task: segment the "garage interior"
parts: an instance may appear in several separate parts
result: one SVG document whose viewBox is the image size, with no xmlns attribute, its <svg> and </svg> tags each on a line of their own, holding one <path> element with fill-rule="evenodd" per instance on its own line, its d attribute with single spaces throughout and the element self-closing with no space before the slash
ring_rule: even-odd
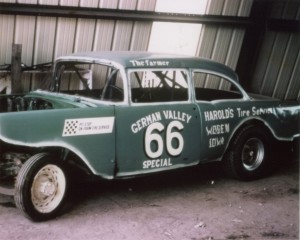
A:
<svg viewBox="0 0 300 240">
<path fill-rule="evenodd" d="M 300 101 L 300 0 L 187 0 L 183 1 L 165 0 L 0 0 L 0 94 L 32 91 L 42 87 L 42 79 L 51 68 L 51 64 L 57 57 L 75 52 L 90 51 L 152 51 L 191 55 L 211 59 L 229 66 L 237 72 L 241 84 L 246 91 L 285 100 Z M 207 239 L 299 239 L 299 150 L 295 153 L 278 156 L 280 164 L 275 167 L 275 173 L 266 179 L 243 183 L 229 179 L 222 175 L 218 166 L 202 166 L 196 170 L 187 170 L 168 175 L 110 183 L 93 183 L 89 185 L 79 186 L 78 193 L 73 196 L 78 207 L 57 220 L 37 225 L 21 217 L 7 198 L 0 196 L 0 239 L 19 239 L 22 235 L 29 239 L 40 239 L 40 235 L 48 239 Z"/>
</svg>

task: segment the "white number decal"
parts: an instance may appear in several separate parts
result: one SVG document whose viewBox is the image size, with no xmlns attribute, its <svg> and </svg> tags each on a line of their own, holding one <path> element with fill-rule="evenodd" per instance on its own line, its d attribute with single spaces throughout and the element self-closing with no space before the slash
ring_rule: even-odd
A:
<svg viewBox="0 0 300 240">
<path fill-rule="evenodd" d="M 148 127 L 145 134 L 145 149 L 146 153 L 149 158 L 157 158 L 162 155 L 163 151 L 163 140 L 159 134 L 157 133 L 153 133 L 153 131 L 157 130 L 158 132 L 162 132 L 164 129 L 164 125 L 159 122 L 155 122 Z M 151 143 L 153 142 L 156 143 L 157 148 L 156 151 L 152 151 L 151 147 Z"/>
<path fill-rule="evenodd" d="M 177 121 L 173 121 L 168 125 L 166 135 L 166 146 L 168 153 L 172 156 L 178 156 L 182 152 L 184 145 L 184 140 L 182 136 L 179 132 L 172 132 L 172 129 L 177 128 L 175 129 L 181 130 L 185 127 L 183 125 L 181 122 Z M 178 147 L 173 147 L 172 143 L 177 140 Z"/>
<path fill-rule="evenodd" d="M 164 150 L 164 144 L 163 139 L 160 133 L 162 133 L 164 129 L 164 125 L 163 124 L 159 122 L 155 122 L 148 127 L 145 133 L 145 150 L 148 157 L 152 159 L 157 158 L 159 158 L 162 154 Z M 168 154 L 172 156 L 176 156 L 180 155 L 183 149 L 184 145 L 184 140 L 180 132 L 184 127 L 182 123 L 178 121 L 173 121 L 167 126 L 166 135 L 166 147 Z M 155 150 L 152 150 L 151 146 L 155 145 L 156 146 Z M 178 131 L 172 131 L 175 129 L 180 130 Z M 174 145 L 174 142 L 176 146 L 172 146 Z"/>
</svg>

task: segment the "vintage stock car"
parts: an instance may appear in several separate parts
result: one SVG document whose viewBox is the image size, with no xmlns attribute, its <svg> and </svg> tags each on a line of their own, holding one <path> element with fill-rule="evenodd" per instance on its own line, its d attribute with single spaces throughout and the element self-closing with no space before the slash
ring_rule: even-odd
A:
<svg viewBox="0 0 300 240">
<path fill-rule="evenodd" d="M 250 180 L 262 177 L 269 171 L 275 141 L 294 142 L 300 138 L 299 123 L 300 105 L 296 102 L 284 102 L 267 97 L 247 94 L 239 84 L 237 74 L 225 65 L 202 58 L 142 52 L 89 52 L 75 54 L 58 58 L 55 62 L 48 90 L 38 90 L 24 94 L 6 95 L 0 96 L 0 192 L 14 197 L 15 204 L 25 216 L 35 221 L 47 220 L 60 214 L 67 199 L 68 192 L 72 185 L 72 172 L 78 169 L 84 170 L 88 174 L 105 179 L 125 178 L 186 167 L 213 161 L 224 161 L 224 170 L 233 177 L 243 180 Z"/>
</svg>

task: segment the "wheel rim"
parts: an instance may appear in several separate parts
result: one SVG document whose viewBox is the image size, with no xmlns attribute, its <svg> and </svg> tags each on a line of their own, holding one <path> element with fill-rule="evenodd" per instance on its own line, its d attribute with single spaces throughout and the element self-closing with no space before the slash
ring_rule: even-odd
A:
<svg viewBox="0 0 300 240">
<path fill-rule="evenodd" d="M 256 138 L 252 138 L 248 140 L 247 140 L 243 147 L 242 152 L 242 161 L 243 165 L 247 170 L 252 171 L 256 169 L 260 166 L 264 159 L 265 155 L 264 145 L 262 141 L 260 139 Z"/>
<path fill-rule="evenodd" d="M 66 188 L 66 179 L 62 169 L 55 165 L 49 164 L 39 170 L 34 179 L 31 190 L 31 196 L 32 202 L 36 210 L 42 213 L 49 213 L 56 209 L 59 205 L 63 199 Z"/>
</svg>

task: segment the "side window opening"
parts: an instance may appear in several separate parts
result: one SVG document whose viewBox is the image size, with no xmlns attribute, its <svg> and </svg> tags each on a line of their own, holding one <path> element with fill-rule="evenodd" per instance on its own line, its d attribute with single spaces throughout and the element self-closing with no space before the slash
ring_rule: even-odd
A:
<svg viewBox="0 0 300 240">
<path fill-rule="evenodd" d="M 241 99 L 243 98 L 243 94 L 238 90 L 234 84 L 233 84 L 228 80 L 220 76 L 209 73 L 199 72 L 195 71 L 194 73 L 193 71 L 193 77 L 195 89 L 195 92 L 196 100 L 203 101 L 209 101 L 227 99 Z"/>
<path fill-rule="evenodd" d="M 69 63 L 62 63 L 57 67 L 59 68 L 58 73 L 59 84 L 58 91 L 64 93 L 108 101 L 119 102 L 124 100 L 123 87 L 123 81 L 119 72 L 118 69 L 108 66 L 99 64 L 91 63 L 67 62 Z"/>
<path fill-rule="evenodd" d="M 184 70 L 170 69 L 165 70 L 142 70 L 134 71 L 130 72 L 129 76 L 131 87 L 131 93 L 132 101 L 136 103 L 155 102 L 188 101 L 188 83 L 187 74 Z"/>
</svg>

